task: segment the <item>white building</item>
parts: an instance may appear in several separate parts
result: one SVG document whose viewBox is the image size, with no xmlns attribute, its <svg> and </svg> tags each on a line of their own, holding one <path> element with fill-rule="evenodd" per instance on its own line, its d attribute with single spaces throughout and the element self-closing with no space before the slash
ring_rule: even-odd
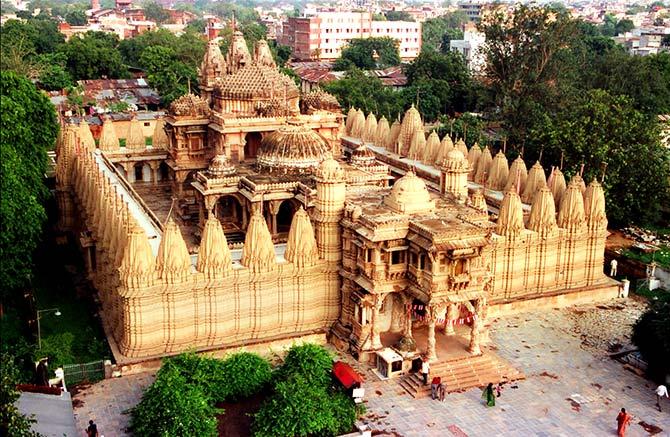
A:
<svg viewBox="0 0 670 437">
<path fill-rule="evenodd" d="M 475 26 L 467 26 L 464 32 L 464 38 L 461 40 L 450 40 L 450 49 L 451 51 L 460 53 L 465 59 L 466 63 L 470 70 L 474 73 L 482 72 L 485 66 L 485 60 L 481 48 L 485 41 L 485 35 L 482 33 L 477 31 Z"/>
</svg>

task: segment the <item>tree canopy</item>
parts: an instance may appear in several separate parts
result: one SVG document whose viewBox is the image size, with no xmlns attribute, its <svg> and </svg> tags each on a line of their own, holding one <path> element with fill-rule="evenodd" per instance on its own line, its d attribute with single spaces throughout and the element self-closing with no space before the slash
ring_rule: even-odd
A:
<svg viewBox="0 0 670 437">
<path fill-rule="evenodd" d="M 86 79 L 113 78 L 127 78 L 128 73 L 117 48 L 119 43 L 118 37 L 114 34 L 90 31 L 80 36 L 74 36 L 59 49 L 67 58 L 66 65 L 69 72 L 75 80 Z"/>
<path fill-rule="evenodd" d="M 447 52 L 450 46 L 444 46 L 445 35 L 448 35 L 448 39 L 458 39 L 462 34 L 461 30 L 463 25 L 468 22 L 468 16 L 462 11 L 456 11 L 445 15 L 427 20 L 423 23 L 422 32 L 422 51 Z"/>
<path fill-rule="evenodd" d="M 369 38 L 356 38 L 351 40 L 342 50 L 340 58 L 337 59 L 334 66 L 334 70 L 347 70 L 352 67 L 356 67 L 365 70 L 382 69 L 393 66 L 399 65 L 401 61 L 398 48 L 399 44 L 397 40 L 389 37 L 373 37 Z"/>
<path fill-rule="evenodd" d="M 45 95 L 41 93 L 28 80 L 10 72 L 2 71 L 0 85 L 2 98 L 0 102 L 0 116 L 3 127 L 0 131 L 0 212 L 0 257 L 3 261 L 0 265 L 0 287 L 4 295 L 26 285 L 31 273 L 32 261 L 32 254 L 41 238 L 42 225 L 47 217 L 42 203 L 47 199 L 48 192 L 43 181 L 47 166 L 47 150 L 53 148 L 58 130 L 54 108 Z"/>
</svg>

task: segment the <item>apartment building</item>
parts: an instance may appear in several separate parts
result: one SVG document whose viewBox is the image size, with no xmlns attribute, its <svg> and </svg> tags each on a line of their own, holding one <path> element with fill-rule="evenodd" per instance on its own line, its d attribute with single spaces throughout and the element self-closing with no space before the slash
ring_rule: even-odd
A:
<svg viewBox="0 0 670 437">
<path fill-rule="evenodd" d="M 284 23 L 280 43 L 292 47 L 294 57 L 299 60 L 315 59 L 320 60 L 336 59 L 340 56 L 342 48 L 352 39 L 374 37 L 390 37 L 399 41 L 399 51 L 401 59 L 409 61 L 417 57 L 421 49 L 421 23 L 415 22 L 393 21 L 373 21 L 371 12 L 344 12 L 322 11 L 313 16 L 305 17 L 291 17 Z"/>
</svg>

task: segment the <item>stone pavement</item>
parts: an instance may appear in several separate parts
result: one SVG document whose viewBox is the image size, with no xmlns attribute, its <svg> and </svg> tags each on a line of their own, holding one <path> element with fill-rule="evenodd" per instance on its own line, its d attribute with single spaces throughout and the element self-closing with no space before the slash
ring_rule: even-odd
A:
<svg viewBox="0 0 670 437">
<path fill-rule="evenodd" d="M 70 393 L 64 392 L 57 396 L 38 393 L 22 392 L 17 402 L 17 407 L 22 414 L 29 416 L 33 416 L 36 421 L 31 425 L 31 429 L 41 435 L 46 437 L 57 436 L 57 437 L 74 435 L 76 433 Z"/>
<path fill-rule="evenodd" d="M 661 428 L 660 436 L 670 436 L 670 403 L 666 400 L 662 414 L 656 410 L 652 383 L 625 370 L 621 364 L 608 358 L 605 354 L 583 349 L 579 338 L 570 333 L 572 323 L 565 310 L 552 310 L 509 317 L 493 323 L 491 337 L 500 355 L 526 374 L 526 380 L 506 386 L 495 407 L 487 408 L 481 398 L 481 389 L 473 389 L 466 392 L 448 395 L 444 403 L 425 398 L 413 399 L 398 386 L 389 382 L 366 383 L 367 417 L 372 429 L 406 437 L 415 436 L 569 436 L 601 436 L 616 435 L 616 416 L 621 406 L 636 417 L 627 434 L 629 437 L 650 435 L 637 423 L 643 421 Z"/>
<path fill-rule="evenodd" d="M 85 430 L 90 419 L 96 422 L 100 435 L 106 437 L 115 437 L 129 435 L 126 431 L 130 420 L 130 415 L 123 413 L 137 404 L 140 400 L 143 392 L 154 380 L 154 373 L 144 373 L 105 380 L 83 389 L 73 396 L 74 414 L 79 435 L 86 436 Z"/>
<path fill-rule="evenodd" d="M 616 415 L 622 406 L 636 417 L 626 436 L 633 437 L 650 435 L 637 423 L 643 421 L 663 429 L 657 436 L 670 436 L 670 402 L 666 398 L 662 414 L 656 410 L 652 383 L 623 369 L 621 364 L 608 358 L 604 352 L 586 348 L 584 334 L 575 329 L 575 317 L 581 317 L 581 312 L 566 309 L 544 311 L 505 318 L 492 323 L 491 337 L 499 355 L 526 374 L 527 379 L 506 386 L 495 407 L 485 407 L 479 388 L 448 395 L 444 403 L 425 398 L 413 399 L 399 386 L 397 381 L 378 381 L 366 370 L 366 419 L 374 429 L 396 437 L 427 436 L 459 437 L 470 436 L 566 436 L 616 436 Z M 77 428 L 83 432 L 89 419 L 95 420 L 103 436 L 111 437 L 124 435 L 130 418 L 124 411 L 136 405 L 143 391 L 153 380 L 153 374 L 147 373 L 103 381 L 83 390 L 74 397 Z"/>
</svg>

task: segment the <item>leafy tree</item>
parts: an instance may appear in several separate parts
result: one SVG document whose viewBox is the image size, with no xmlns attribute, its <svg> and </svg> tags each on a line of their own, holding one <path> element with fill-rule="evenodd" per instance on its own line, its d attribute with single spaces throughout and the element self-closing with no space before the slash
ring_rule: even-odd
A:
<svg viewBox="0 0 670 437">
<path fill-rule="evenodd" d="M 615 31 L 617 35 L 624 34 L 624 33 L 632 31 L 635 27 L 635 26 L 632 20 L 628 19 L 622 19 L 616 24 Z"/>
<path fill-rule="evenodd" d="M 0 247 L 0 288 L 4 296 L 26 284 L 31 272 L 32 254 L 40 239 L 42 225 L 47 218 L 42 203 L 48 195 L 43 179 L 47 166 L 46 150 L 53 148 L 58 130 L 55 111 L 47 97 L 38 91 L 33 84 L 15 74 L 3 71 L 1 74 L 0 87 L 2 98 L 0 102 L 0 120 L 3 127 L 0 131 Z"/>
<path fill-rule="evenodd" d="M 41 88 L 49 91 L 54 90 L 62 90 L 73 85 L 73 82 L 71 77 L 65 68 L 66 59 L 62 53 L 56 53 L 52 54 L 47 54 L 39 56 L 39 62 L 41 66 L 38 82 Z"/>
<path fill-rule="evenodd" d="M 171 32 L 165 29 L 159 29 L 154 31 L 146 32 L 134 38 L 124 40 L 119 43 L 119 50 L 125 63 L 134 66 L 140 66 L 140 57 L 146 48 L 159 46 L 169 48 L 174 51 L 178 60 L 189 65 L 194 67 L 199 66 L 204 54 L 206 44 L 198 33 L 191 31 L 187 31 L 178 37 Z"/>
<path fill-rule="evenodd" d="M 223 383 L 225 384 L 227 393 L 226 400 L 235 400 L 251 396 L 261 391 L 270 381 L 272 376 L 270 362 L 255 354 L 246 352 L 240 352 L 227 357 L 222 364 Z"/>
<path fill-rule="evenodd" d="M 15 365 L 13 357 L 3 352 L 1 356 L 0 377 L 0 435 L 6 436 L 27 437 L 39 436 L 37 433 L 31 430 L 31 424 L 35 422 L 34 418 L 29 418 L 21 414 L 15 404 L 21 394 L 15 389 L 18 382 L 18 370 Z"/>
<path fill-rule="evenodd" d="M 153 46 L 143 50 L 140 60 L 140 64 L 146 71 L 149 84 L 156 89 L 161 96 L 163 104 L 167 105 L 177 98 L 187 93 L 190 87 L 197 88 L 197 72 L 196 68 L 179 60 L 175 51 L 171 48 L 160 46 Z"/>
<path fill-rule="evenodd" d="M 95 32 L 89 31 L 79 37 L 74 36 L 60 49 L 67 59 L 67 68 L 72 77 L 76 80 L 97 79 L 105 77 L 110 79 L 125 78 L 128 74 L 117 48 L 119 42 L 116 35 L 103 32 Z"/>
<path fill-rule="evenodd" d="M 440 48 L 440 52 L 444 54 L 451 52 L 450 45 L 451 40 L 459 40 L 463 39 L 464 35 L 463 31 L 459 29 L 446 29 L 445 33 L 443 34 L 441 43 Z"/>
<path fill-rule="evenodd" d="M 608 218 L 615 226 L 633 222 L 639 223 L 652 222 L 660 215 L 660 205 L 668 201 L 668 185 L 670 181 L 670 153 L 660 145 L 657 122 L 633 108 L 631 100 L 623 96 L 613 96 L 602 90 L 593 90 L 586 93 L 569 107 L 555 114 L 544 116 L 544 121 L 533 127 L 529 135 L 530 140 L 526 143 L 526 155 L 532 162 L 544 147 L 544 158 L 550 162 L 558 162 L 563 153 L 565 168 L 574 174 L 581 164 L 585 164 L 586 180 L 601 176 L 603 164 L 608 164 L 604 183 Z"/>
<path fill-rule="evenodd" d="M 301 345 L 297 345 L 290 348 L 281 367 L 278 371 L 276 377 L 287 380 L 290 375 L 300 375 L 310 382 L 310 384 L 320 387 L 326 387 L 330 384 L 333 359 L 330 353 L 322 346 L 310 343 Z"/>
<path fill-rule="evenodd" d="M 2 70 L 11 71 L 32 79 L 37 79 L 43 67 L 38 58 L 39 54 L 51 54 L 64 43 L 64 36 L 60 34 L 54 21 L 50 20 L 38 20 L 31 16 L 26 21 L 8 20 L 0 29 L 0 66 Z"/>
<path fill-rule="evenodd" d="M 86 25 L 88 21 L 86 15 L 84 11 L 79 9 L 69 11 L 69 12 L 65 14 L 65 19 L 67 23 L 73 26 L 81 26 Z"/>
<path fill-rule="evenodd" d="M 352 65 L 365 70 L 371 70 L 379 68 L 385 68 L 397 65 L 401 62 L 398 48 L 399 44 L 397 40 L 389 37 L 373 37 L 369 38 L 358 38 L 350 40 L 349 44 L 342 49 L 341 55 L 335 63 L 334 70 L 348 70 Z"/>
<path fill-rule="evenodd" d="M 253 7 L 245 6 L 238 3 L 224 2 L 207 2 L 207 5 L 204 9 L 220 18 L 227 19 L 231 19 L 234 17 L 237 22 L 242 24 L 259 21 L 260 17 Z"/>
<path fill-rule="evenodd" d="M 476 141 L 481 145 L 483 145 L 486 139 L 483 134 L 484 124 L 480 118 L 470 113 L 466 113 L 459 117 L 450 119 L 447 117 L 442 117 L 440 120 L 440 126 L 438 130 L 439 137 L 442 137 L 448 134 L 455 138 L 464 138 L 468 147 L 471 147 Z"/>
<path fill-rule="evenodd" d="M 634 343 L 639 349 L 642 355 L 648 364 L 647 373 L 654 379 L 660 382 L 664 382 L 666 375 L 670 374 L 670 301 L 666 298 L 655 302 L 651 302 L 650 308 L 640 317 L 634 326 L 632 339 Z"/>
<path fill-rule="evenodd" d="M 414 19 L 408 12 L 404 11 L 388 11 L 384 13 L 386 20 L 391 21 L 405 21 L 412 22 L 416 21 Z"/>
<path fill-rule="evenodd" d="M 291 56 L 292 52 L 292 48 L 289 46 L 281 45 L 276 42 L 276 40 L 272 40 L 268 42 L 273 55 L 274 60 L 280 68 L 285 66 Z"/>
<path fill-rule="evenodd" d="M 210 401 L 199 386 L 188 383 L 182 371 L 171 360 L 166 360 L 157 374 L 154 382 L 143 395 L 140 403 L 132 409 L 131 428 L 134 434 L 146 436 L 174 436 L 185 435 L 214 436 L 218 435 L 215 415 L 219 411 L 210 405 Z"/>
<path fill-rule="evenodd" d="M 427 20 L 423 23 L 422 32 L 422 51 L 432 51 L 436 52 L 441 50 L 444 51 L 448 50 L 448 46 L 444 48 L 443 43 L 445 33 L 451 30 L 461 30 L 463 25 L 469 21 L 467 15 L 461 11 L 457 11 L 439 17 Z"/>
<path fill-rule="evenodd" d="M 355 107 L 361 109 L 367 113 L 372 111 L 378 115 L 384 115 L 390 120 L 401 115 L 405 107 L 405 103 L 403 94 L 388 87 L 384 86 L 379 78 L 375 76 L 369 76 L 359 69 L 353 69 L 348 71 L 342 79 L 323 84 L 322 88 L 336 97 L 343 108 Z"/>
<path fill-rule="evenodd" d="M 155 0 L 151 0 L 144 3 L 143 6 L 145 17 L 149 20 L 154 21 L 159 24 L 162 24 L 166 22 L 170 19 L 170 13 L 166 10 L 159 4 Z"/>
</svg>

